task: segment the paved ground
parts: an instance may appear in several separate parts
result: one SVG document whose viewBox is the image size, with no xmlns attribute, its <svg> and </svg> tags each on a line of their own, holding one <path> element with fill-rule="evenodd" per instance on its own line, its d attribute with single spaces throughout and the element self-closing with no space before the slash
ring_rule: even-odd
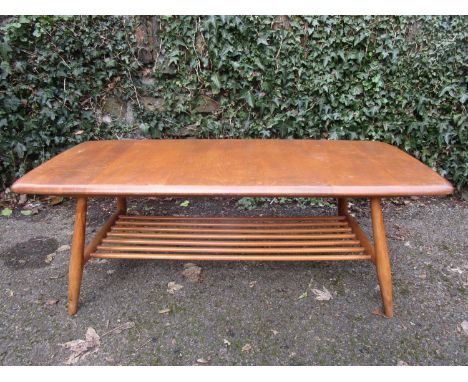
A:
<svg viewBox="0 0 468 382">
<path fill-rule="evenodd" d="M 394 278 L 395 318 L 386 319 L 371 312 L 381 304 L 374 269 L 370 263 L 202 263 L 201 283 L 191 283 L 182 274 L 184 262 L 112 261 L 92 261 L 85 267 L 79 310 L 75 318 L 66 315 L 68 250 L 73 220 L 73 204 L 70 200 L 31 216 L 22 216 L 17 210 L 10 218 L 0 217 L 0 365 L 59 365 L 69 361 L 81 365 L 189 365 L 193 364 L 230 365 L 398 365 L 468 365 L 468 321 L 468 310 L 467 203 L 452 198 L 432 199 L 424 198 L 397 205 L 388 201 L 384 207 Z M 332 207 L 300 207 L 294 204 L 266 204 L 249 211 L 239 209 L 235 201 L 196 199 L 187 207 L 179 207 L 180 200 L 148 201 L 129 200 L 130 209 L 146 213 L 209 215 L 216 214 L 334 214 Z M 107 218 L 113 206 L 110 200 L 91 200 L 89 208 L 89 230 L 94 230 Z M 357 200 L 353 210 L 369 233 L 369 209 Z M 331 291 L 332 299 L 319 302 L 311 289 Z M 60 345 L 73 340 L 84 339 L 88 328 L 88 343 L 72 343 L 72 349 Z M 173 294 L 167 292 L 169 281 L 184 286 Z M 82 358 L 69 358 L 87 347 L 90 352 Z"/>
</svg>

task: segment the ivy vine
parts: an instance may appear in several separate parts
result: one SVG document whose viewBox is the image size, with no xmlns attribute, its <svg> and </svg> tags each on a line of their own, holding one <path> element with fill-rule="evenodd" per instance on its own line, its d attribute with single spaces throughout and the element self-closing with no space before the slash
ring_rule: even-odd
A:
<svg viewBox="0 0 468 382">
<path fill-rule="evenodd" d="M 151 18 L 151 35 L 147 36 L 144 59 L 136 30 L 148 18 L 134 17 L 13 17 L 3 21 L 0 44 L 1 65 L 0 80 L 0 160 L 1 180 L 3 187 L 27 170 L 60 151 L 83 140 L 131 136 L 138 132 L 152 138 L 184 137 L 225 138 L 367 139 L 384 141 L 400 147 L 453 181 L 459 189 L 467 185 L 468 167 L 467 98 L 467 55 L 468 19 L 464 16 L 373 17 L 321 16 L 280 17 L 276 16 L 160 16 Z M 116 97 L 132 105 L 134 117 L 131 123 L 117 119 L 103 124 L 100 115 L 105 99 Z M 160 101 L 159 107 L 145 107 L 145 97 Z"/>
</svg>

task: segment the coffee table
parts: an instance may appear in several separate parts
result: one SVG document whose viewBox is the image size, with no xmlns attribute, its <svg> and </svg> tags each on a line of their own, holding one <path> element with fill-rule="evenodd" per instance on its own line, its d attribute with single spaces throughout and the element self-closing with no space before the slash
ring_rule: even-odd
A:
<svg viewBox="0 0 468 382">
<path fill-rule="evenodd" d="M 391 317 L 393 312 L 391 272 L 381 206 L 381 198 L 420 195 L 446 195 L 454 192 L 451 184 L 425 165 L 406 153 L 386 143 L 366 141 L 285 140 L 125 140 L 84 142 L 58 155 L 26 174 L 13 185 L 12 190 L 17 193 L 71 196 L 76 198 L 76 212 L 69 268 L 68 313 L 73 316 L 77 310 L 83 267 L 90 258 L 122 259 L 256 261 L 317 261 L 366 260 L 375 264 L 385 316 Z M 126 197 L 156 197 L 154 196 L 271 197 L 335 197 L 339 203 L 337 216 L 283 217 L 197 217 L 128 215 L 126 211 Z M 85 247 L 86 210 L 88 197 L 115 197 L 118 201 L 116 211 Z M 373 236 L 373 244 L 348 211 L 347 198 L 370 198 Z"/>
</svg>

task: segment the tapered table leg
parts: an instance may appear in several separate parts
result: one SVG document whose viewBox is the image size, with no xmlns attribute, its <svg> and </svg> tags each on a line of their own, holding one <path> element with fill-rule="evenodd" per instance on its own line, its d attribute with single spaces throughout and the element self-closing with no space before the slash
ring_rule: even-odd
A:
<svg viewBox="0 0 468 382">
<path fill-rule="evenodd" d="M 125 197 L 117 197 L 117 210 L 119 213 L 120 214 L 125 214 L 127 210 L 127 201 Z"/>
<path fill-rule="evenodd" d="M 347 198 L 339 198 L 338 201 L 338 215 L 341 216 L 345 216 L 348 212 L 348 202 Z"/>
<path fill-rule="evenodd" d="M 69 266 L 69 276 L 68 299 L 68 311 L 69 315 L 73 315 L 76 313 L 78 304 L 84 261 L 84 249 L 85 239 L 86 219 L 87 199 L 83 197 L 78 197 L 76 201 L 76 211 L 73 236 L 71 250 L 71 254 Z"/>
<path fill-rule="evenodd" d="M 382 212 L 380 198 L 371 198 L 371 209 L 375 254 L 375 263 L 383 305 L 384 314 L 388 317 L 393 317 L 392 281 L 390 261 L 389 259 Z"/>
</svg>

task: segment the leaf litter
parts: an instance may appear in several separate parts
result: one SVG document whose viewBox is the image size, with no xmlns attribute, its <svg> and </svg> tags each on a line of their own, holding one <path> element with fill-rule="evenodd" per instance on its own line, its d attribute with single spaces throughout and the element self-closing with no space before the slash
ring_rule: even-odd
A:
<svg viewBox="0 0 468 382">
<path fill-rule="evenodd" d="M 79 339 L 67 342 L 61 345 L 66 349 L 69 349 L 72 353 L 69 357 L 65 362 L 66 365 L 70 365 L 75 364 L 79 361 L 83 359 L 88 355 L 98 351 L 100 344 L 100 337 L 92 327 L 88 327 L 86 334 L 85 339 Z"/>
<path fill-rule="evenodd" d="M 175 292 L 183 288 L 183 285 L 178 284 L 175 282 L 172 281 L 167 284 L 167 292 L 170 294 L 175 294 Z"/>
<path fill-rule="evenodd" d="M 97 352 L 99 350 L 101 343 L 101 338 L 112 333 L 114 334 L 118 334 L 125 330 L 135 327 L 135 322 L 127 322 L 109 331 L 105 332 L 103 335 L 99 336 L 93 327 L 88 327 L 84 340 L 80 339 L 69 341 L 65 343 L 61 344 L 62 347 L 71 351 L 69 358 L 64 362 L 67 365 L 71 365 L 75 364 L 90 354 Z"/>
<path fill-rule="evenodd" d="M 194 283 L 199 283 L 201 280 L 201 272 L 202 268 L 192 263 L 188 263 L 184 264 L 184 269 L 182 272 L 182 274 L 189 282 Z"/>
<path fill-rule="evenodd" d="M 333 297 L 331 293 L 327 288 L 323 286 L 323 290 L 317 289 L 311 289 L 313 281 L 313 279 L 311 279 L 305 292 L 304 292 L 296 299 L 299 300 L 303 299 L 307 297 L 308 297 L 308 291 L 310 290 L 313 294 L 314 295 L 316 300 L 321 301 L 328 301 L 332 299 Z"/>
<path fill-rule="evenodd" d="M 324 287 L 323 286 L 323 290 L 316 289 L 312 289 L 313 294 L 315 295 L 315 299 L 321 301 L 328 301 L 333 298 L 332 297 L 331 293 Z"/>
<path fill-rule="evenodd" d="M 461 324 L 461 326 L 464 332 L 464 334 L 468 336 L 468 321 L 464 320 Z"/>
</svg>

